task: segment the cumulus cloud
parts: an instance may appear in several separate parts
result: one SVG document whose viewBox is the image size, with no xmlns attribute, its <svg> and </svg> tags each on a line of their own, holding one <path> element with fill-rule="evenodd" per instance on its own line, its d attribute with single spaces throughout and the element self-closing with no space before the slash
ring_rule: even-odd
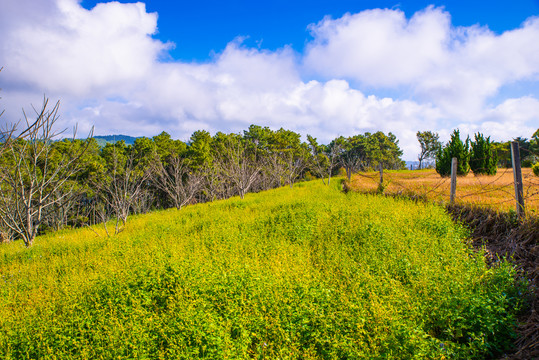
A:
<svg viewBox="0 0 539 360">
<path fill-rule="evenodd" d="M 396 133 L 407 159 L 414 159 L 418 150 L 415 134 L 417 130 L 435 130 L 445 137 L 457 126 L 464 131 L 481 131 L 500 139 L 527 134 L 538 122 L 538 101 L 532 96 L 505 100 L 498 104 L 485 105 L 485 101 L 504 85 L 522 79 L 536 81 L 539 67 L 538 45 L 530 40 L 538 35 L 539 21 L 531 18 L 518 29 L 497 36 L 484 27 L 453 28 L 449 14 L 442 9 L 430 7 L 408 18 L 399 10 L 370 10 L 336 19 L 326 18 L 309 28 L 314 38 L 303 55 L 286 47 L 273 51 L 245 47 L 239 37 L 204 63 L 163 60 L 172 45 L 156 39 L 158 15 L 146 11 L 144 4 L 105 3 L 87 11 L 76 0 L 4 0 L 0 14 L 0 55 L 2 98 L 0 104 L 7 111 L 0 121 L 12 121 L 20 117 L 20 108 L 40 104 L 44 93 L 53 100 L 61 99 L 61 126 L 69 127 L 77 123 L 81 132 L 86 132 L 95 124 L 97 134 L 120 133 L 151 136 L 165 130 L 177 138 L 186 139 L 196 130 L 239 132 L 253 123 L 277 129 L 281 127 L 312 135 L 325 143 L 337 136 L 379 131 Z M 377 95 L 377 89 L 404 90 L 401 96 L 390 97 Z"/>
<path fill-rule="evenodd" d="M 56 92 L 64 92 L 79 96 L 86 96 L 98 93 L 104 94 L 129 90 L 124 86 L 145 78 L 158 59 L 159 54 L 167 49 L 168 45 L 150 37 L 156 30 L 157 14 L 147 14 L 143 3 L 130 4 L 110 3 L 97 5 L 93 10 L 86 10 L 73 0 L 60 0 L 56 1 L 44 0 L 48 5 L 37 21 L 28 21 L 37 16 L 33 1 L 22 5 L 28 12 L 29 17 L 22 16 L 18 25 L 6 31 L 2 37 L 3 49 L 0 59 L 5 66 L 8 81 L 14 78 L 30 87 Z M 12 15 L 7 12 L 2 12 L 1 20 Z"/>
<path fill-rule="evenodd" d="M 403 12 L 398 10 L 378 9 L 369 10 L 356 14 L 347 14 L 336 20 L 327 17 L 317 24 L 309 26 L 314 40 L 308 47 L 305 59 L 306 66 L 329 77 L 337 76 L 357 79 L 367 85 L 378 87 L 391 87 L 414 82 L 419 77 L 432 71 L 434 65 L 444 60 L 444 46 L 449 41 L 448 32 L 450 25 L 450 15 L 432 7 L 418 13 L 408 20 Z"/>
<path fill-rule="evenodd" d="M 307 68 L 328 78 L 337 77 L 354 80 L 369 88 L 391 88 L 404 87 L 413 93 L 418 100 L 431 102 L 445 110 L 448 114 L 468 121 L 481 120 L 485 100 L 497 93 L 504 84 L 530 78 L 538 79 L 539 67 L 539 18 L 530 18 L 519 28 L 496 35 L 486 27 L 453 27 L 449 13 L 440 8 L 430 7 L 416 13 L 408 20 L 401 10 L 378 9 L 365 11 L 357 14 L 347 14 L 338 19 L 326 18 L 310 27 L 314 39 L 308 46 L 304 61 Z"/>
<path fill-rule="evenodd" d="M 486 109 L 480 122 L 466 123 L 461 123 L 460 128 L 466 133 L 471 134 L 476 132 L 491 135 L 493 139 L 500 141 L 508 140 L 508 134 L 514 134 L 512 137 L 522 136 L 528 138 L 539 128 L 539 101 L 531 97 L 523 97 L 515 99 L 508 99 L 493 108 Z"/>
</svg>

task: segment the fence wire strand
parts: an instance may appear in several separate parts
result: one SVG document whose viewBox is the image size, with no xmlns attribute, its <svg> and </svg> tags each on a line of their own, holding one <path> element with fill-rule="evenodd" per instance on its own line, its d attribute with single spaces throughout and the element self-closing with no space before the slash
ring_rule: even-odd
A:
<svg viewBox="0 0 539 360">
<path fill-rule="evenodd" d="M 483 175 L 479 176 L 470 175 L 457 178 L 457 193 L 454 201 L 458 202 L 503 209 L 512 209 L 511 203 L 515 204 L 515 197 L 513 173 L 512 168 L 499 168 L 497 174 L 492 176 Z M 436 172 L 412 174 L 418 170 L 410 170 L 406 173 L 387 171 L 383 173 L 385 192 L 389 194 L 410 194 L 441 201 L 448 201 L 450 196 L 450 177 L 440 177 Z M 539 178 L 528 170 L 523 170 L 524 195 L 525 206 L 539 211 Z M 378 189 L 379 181 L 379 173 L 374 171 L 367 173 L 355 173 L 355 189 L 372 191 Z"/>
</svg>

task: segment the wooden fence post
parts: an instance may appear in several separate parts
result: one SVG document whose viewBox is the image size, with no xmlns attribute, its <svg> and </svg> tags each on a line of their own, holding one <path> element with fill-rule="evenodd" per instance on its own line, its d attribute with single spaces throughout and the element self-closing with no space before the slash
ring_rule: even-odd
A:
<svg viewBox="0 0 539 360">
<path fill-rule="evenodd" d="M 519 148 L 519 143 L 514 140 L 511 144 L 512 166 L 513 166 L 514 182 L 515 194 L 516 206 L 517 218 L 522 219 L 525 214 L 525 210 L 523 194 L 523 185 L 521 168 Z"/>
<path fill-rule="evenodd" d="M 378 189 L 378 193 L 383 194 L 384 190 L 383 179 L 383 166 L 381 162 L 379 165 L 379 174 L 380 176 Z"/>
<path fill-rule="evenodd" d="M 455 200 L 456 191 L 457 173 L 457 158 L 453 156 L 451 164 L 451 179 L 450 200 L 450 204 L 453 205 Z"/>
</svg>

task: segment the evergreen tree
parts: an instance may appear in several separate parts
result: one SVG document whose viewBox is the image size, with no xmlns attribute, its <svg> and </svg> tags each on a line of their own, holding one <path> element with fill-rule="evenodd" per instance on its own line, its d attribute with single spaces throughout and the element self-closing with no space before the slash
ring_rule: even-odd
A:
<svg viewBox="0 0 539 360">
<path fill-rule="evenodd" d="M 463 176 L 467 175 L 470 169 L 469 164 L 469 158 L 470 154 L 469 145 L 469 138 L 464 143 L 460 138 L 460 133 L 458 129 L 453 131 L 449 143 L 438 151 L 436 155 L 436 171 L 442 176 L 450 176 L 451 172 L 451 162 L 453 157 L 457 158 L 457 175 Z"/>
<path fill-rule="evenodd" d="M 490 141 L 490 137 L 485 138 L 481 133 L 475 134 L 475 141 L 471 142 L 471 149 L 469 165 L 475 176 L 483 174 L 488 175 L 495 175 L 497 171 L 497 162 L 498 160 L 496 152 L 494 150 L 493 145 Z"/>
</svg>

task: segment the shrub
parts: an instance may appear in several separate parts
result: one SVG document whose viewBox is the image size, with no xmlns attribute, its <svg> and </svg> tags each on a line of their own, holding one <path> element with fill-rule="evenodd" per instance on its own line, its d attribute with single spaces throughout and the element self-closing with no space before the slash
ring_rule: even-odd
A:
<svg viewBox="0 0 539 360">
<path fill-rule="evenodd" d="M 538 176 L 539 176 L 539 162 L 537 163 L 532 166 L 532 170 L 535 175 Z"/>
<path fill-rule="evenodd" d="M 533 163 L 531 159 L 525 158 L 521 161 L 521 167 L 524 168 L 531 168 L 533 165 Z"/>
<path fill-rule="evenodd" d="M 468 174 L 470 169 L 469 162 L 470 153 L 469 146 L 469 138 L 464 143 L 460 138 L 460 133 L 458 129 L 453 131 L 449 143 L 438 151 L 436 155 L 436 171 L 442 176 L 450 176 L 451 172 L 451 162 L 453 157 L 457 157 L 457 175 L 463 176 Z"/>
<path fill-rule="evenodd" d="M 497 155 L 493 148 L 492 144 L 490 141 L 490 137 L 485 138 L 480 132 L 475 135 L 475 141 L 471 142 L 471 148 L 469 164 L 471 169 L 475 175 L 495 175 L 497 171 Z"/>
</svg>

